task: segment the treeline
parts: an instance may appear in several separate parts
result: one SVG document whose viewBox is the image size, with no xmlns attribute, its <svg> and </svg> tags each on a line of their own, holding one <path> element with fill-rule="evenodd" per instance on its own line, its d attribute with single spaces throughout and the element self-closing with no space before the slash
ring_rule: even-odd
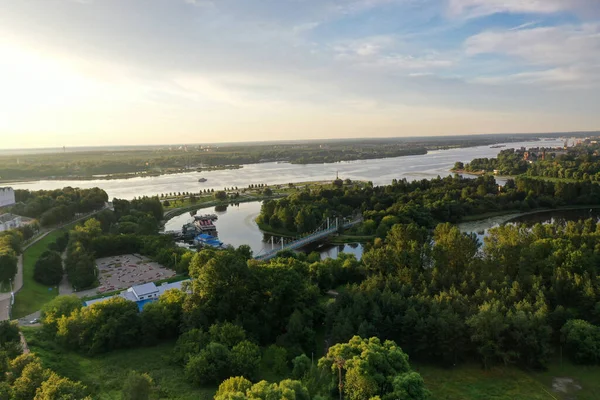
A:
<svg viewBox="0 0 600 400">
<path fill-rule="evenodd" d="M 529 368 L 544 368 L 556 347 L 566 344 L 566 355 L 576 362 L 598 363 L 598 336 L 600 321 L 600 284 L 598 267 L 600 260 L 600 225 L 589 219 L 588 221 L 563 225 L 537 225 L 530 229 L 520 226 L 508 225 L 492 229 L 481 250 L 475 236 L 463 234 L 457 228 L 447 224 L 439 225 L 433 233 L 415 225 L 395 225 L 384 241 L 363 255 L 363 261 L 368 277 L 362 283 L 342 292 L 328 310 L 327 324 L 334 342 L 344 341 L 356 334 L 363 336 L 376 335 L 380 338 L 394 340 L 414 359 L 450 365 L 477 357 L 485 368 L 497 363 L 518 365 Z"/>
<path fill-rule="evenodd" d="M 571 153 L 559 156 L 552 160 L 539 160 L 529 165 L 527 175 L 533 176 L 590 181 L 589 180 L 596 182 L 600 181 L 600 156 L 587 152 L 583 154 L 577 153 Z"/>
<path fill-rule="evenodd" d="M 0 399 L 11 400 L 47 400 L 72 399 L 91 400 L 88 389 L 82 384 L 60 376 L 51 370 L 44 368 L 39 358 L 33 353 L 23 354 L 18 326 L 8 321 L 1 321 L 0 329 Z"/>
<path fill-rule="evenodd" d="M 453 171 L 479 172 L 484 171 L 489 173 L 496 171 L 501 175 L 514 175 L 525 174 L 529 176 L 590 181 L 596 182 L 600 180 L 600 155 L 598 155 L 599 147 L 595 146 L 582 147 L 578 146 L 567 153 L 554 156 L 550 149 L 547 153 L 547 157 L 544 161 L 540 155 L 530 163 L 524 160 L 524 152 L 512 149 L 502 150 L 496 158 L 483 158 L 475 159 L 466 164 L 459 162 L 455 163 Z"/>
<path fill-rule="evenodd" d="M 0 233 L 0 282 L 4 282 L 6 283 L 14 278 L 17 272 L 18 257 L 22 252 L 22 247 L 24 242 L 32 238 L 39 231 L 39 227 L 36 223 L 32 223 L 25 226 Z"/>
<path fill-rule="evenodd" d="M 484 176 L 473 179 L 456 176 L 409 182 L 405 179 L 399 181 L 395 180 L 391 185 L 374 187 L 370 185 L 363 187 L 349 186 L 335 189 L 323 188 L 293 194 L 283 199 L 263 202 L 257 221 L 262 227 L 276 231 L 284 229 L 292 233 L 307 233 L 324 223 L 328 217 L 349 216 L 358 210 L 362 211 L 365 221 L 355 233 L 366 235 L 376 235 L 383 239 L 394 224 L 416 223 L 421 226 L 433 228 L 439 222 L 459 222 L 463 217 L 498 211 L 527 211 L 538 208 L 551 208 L 564 205 L 600 205 L 600 186 L 587 182 L 566 183 L 562 182 L 552 183 L 525 177 L 518 177 L 502 186 L 497 185 L 493 176 Z"/>
<path fill-rule="evenodd" d="M 515 149 L 507 149 L 501 151 L 496 158 L 477 158 L 466 164 L 459 162 L 455 163 L 453 170 L 457 171 L 478 172 L 482 171 L 489 172 L 497 171 L 499 175 L 518 175 L 527 171 L 529 163 L 524 160 L 522 152 L 515 151 Z"/>
<path fill-rule="evenodd" d="M 305 354 L 313 353 L 326 344 L 316 339 L 316 330 L 322 326 L 326 308 L 319 299 L 324 291 L 336 285 L 360 281 L 365 274 L 354 257 L 310 263 L 305 258 L 281 258 L 268 263 L 259 263 L 251 259 L 246 247 L 235 250 L 205 250 L 195 256 L 190 266 L 191 284 L 183 290 L 171 290 L 139 312 L 135 303 L 117 298 L 83 308 L 76 296 L 59 296 L 43 308 L 41 316 L 45 333 L 66 348 L 92 355 L 117 349 L 156 344 L 160 340 L 178 339 L 170 358 L 171 362 L 182 366 L 186 379 L 198 385 L 213 385 L 224 381 L 215 397 L 225 399 L 234 394 L 239 398 L 288 398 L 292 392 L 300 399 L 327 399 L 339 389 L 338 368 L 342 368 L 345 378 L 344 392 L 348 398 L 369 398 L 379 395 L 386 399 L 405 398 L 407 390 L 413 392 L 413 399 L 424 399 L 427 393 L 422 378 L 410 369 L 407 356 L 395 343 L 353 338 L 349 343 L 332 346 L 317 368 Z M 278 376 L 291 376 L 294 380 L 284 380 L 278 383 L 255 382 L 262 378 L 265 369 Z M 388 363 L 377 363 L 377 357 L 390 359 Z M 365 380 L 371 382 L 366 388 L 361 384 Z M 346 363 L 337 366 L 342 358 Z"/>
<path fill-rule="evenodd" d="M 16 205 L 12 207 L 11 213 L 37 219 L 42 226 L 52 226 L 61 224 L 72 220 L 76 214 L 87 213 L 101 209 L 108 200 L 108 196 L 104 190 L 98 188 L 86 189 L 82 189 L 67 187 L 66 188 L 48 191 L 39 191 L 17 190 L 15 192 Z"/>
<path fill-rule="evenodd" d="M 193 167 L 200 171 L 222 167 L 239 168 L 239 165 L 265 162 L 284 161 L 300 164 L 315 163 L 325 163 L 364 159 L 370 159 L 425 154 L 430 150 L 458 147 L 466 147 L 497 143 L 504 141 L 518 141 L 526 138 L 508 137 L 491 137 L 440 138 L 418 140 L 410 139 L 386 139 L 333 141 L 319 142 L 230 145 L 221 147 L 211 146 L 187 146 L 183 147 L 127 150 L 115 150 L 42 154 L 0 155 L 0 169 L 4 180 L 36 179 L 45 178 L 57 179 L 62 178 L 88 178 L 101 179 L 109 175 L 123 175 L 129 177 L 139 174 L 150 175 L 159 175 L 163 173 L 184 172 Z"/>
<path fill-rule="evenodd" d="M 137 252 L 148 255 L 169 267 L 176 267 L 177 260 L 173 261 L 173 256 L 182 255 L 176 248 L 171 239 L 157 235 L 159 222 L 162 217 L 162 206 L 158 198 L 144 198 L 132 201 L 114 199 L 114 212 L 108 210 L 102 211 L 70 231 L 66 251 L 65 266 L 69 281 L 76 290 L 80 290 L 92 287 L 97 283 L 97 271 L 95 259 L 99 257 Z M 57 274 L 52 273 L 54 263 L 48 263 L 40 267 L 39 281 L 57 279 Z M 56 254 L 48 253 L 45 258 L 56 259 Z M 53 277 L 44 279 L 42 273 Z M 63 244 L 55 244 L 59 251 Z"/>
</svg>

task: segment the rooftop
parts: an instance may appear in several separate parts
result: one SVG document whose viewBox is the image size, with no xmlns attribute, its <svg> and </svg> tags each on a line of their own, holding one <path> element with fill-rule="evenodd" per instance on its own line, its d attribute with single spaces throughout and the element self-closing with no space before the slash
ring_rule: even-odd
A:
<svg viewBox="0 0 600 400">
<path fill-rule="evenodd" d="M 153 282 L 134 286 L 132 288 L 133 291 L 138 297 L 143 296 L 150 294 L 156 293 L 158 292 L 158 288 Z"/>
</svg>

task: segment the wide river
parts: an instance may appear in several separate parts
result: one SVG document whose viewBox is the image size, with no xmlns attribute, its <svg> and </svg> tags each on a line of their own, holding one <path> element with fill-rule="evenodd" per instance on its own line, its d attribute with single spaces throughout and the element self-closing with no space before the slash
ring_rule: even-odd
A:
<svg viewBox="0 0 600 400">
<path fill-rule="evenodd" d="M 67 186 L 85 188 L 99 187 L 105 190 L 111 198 L 131 199 L 135 197 L 148 196 L 173 192 L 196 192 L 203 189 L 221 189 L 234 186 L 245 187 L 251 184 L 281 184 L 311 181 L 333 180 L 338 172 L 341 179 L 372 181 L 376 185 L 390 184 L 393 179 L 421 180 L 450 175 L 449 171 L 456 161 L 469 162 L 475 158 L 494 157 L 505 148 L 535 147 L 539 146 L 550 147 L 563 146 L 562 140 L 551 140 L 508 143 L 503 148 L 492 148 L 485 146 L 434 151 L 421 155 L 325 164 L 300 165 L 284 163 L 267 163 L 244 165 L 242 169 L 184 173 L 142 178 L 110 180 L 46 180 L 12 184 L 14 189 L 49 190 Z M 236 247 L 245 244 L 249 245 L 256 254 L 272 248 L 270 236 L 262 233 L 254 221 L 260 210 L 260 203 L 243 203 L 228 207 L 226 211 L 217 211 L 213 208 L 201 210 L 197 213 L 216 213 L 220 216 L 216 224 L 220 239 L 225 243 Z M 340 251 L 354 253 L 359 259 L 362 254 L 362 245 L 356 245 L 314 247 L 306 250 L 315 250 L 320 252 L 322 257 L 336 257 Z M 165 230 L 180 230 L 183 225 L 192 220 L 191 214 L 187 213 L 172 219 L 166 223 Z M 202 183 L 197 182 L 200 176 L 207 178 L 207 182 Z"/>
<path fill-rule="evenodd" d="M 178 192 L 195 192 L 205 189 L 222 189 L 226 187 L 246 187 L 251 184 L 281 184 L 310 181 L 333 180 L 338 172 L 341 179 L 372 181 L 376 185 L 390 184 L 393 179 L 420 180 L 450 175 L 449 171 L 456 161 L 469 162 L 474 158 L 495 157 L 503 148 L 490 148 L 490 146 L 433 151 L 423 155 L 323 164 L 300 165 L 285 163 L 265 163 L 244 165 L 242 169 L 205 172 L 195 172 L 139 178 L 108 180 L 45 180 L 11 184 L 14 189 L 49 190 L 68 186 L 83 188 L 99 187 L 105 190 L 111 198 L 131 199 L 142 196 L 151 196 L 163 193 Z M 562 140 L 551 140 L 508 143 L 505 148 L 534 147 L 540 146 L 551 147 L 563 146 Z M 204 184 L 197 182 L 200 175 L 208 179 Z"/>
</svg>

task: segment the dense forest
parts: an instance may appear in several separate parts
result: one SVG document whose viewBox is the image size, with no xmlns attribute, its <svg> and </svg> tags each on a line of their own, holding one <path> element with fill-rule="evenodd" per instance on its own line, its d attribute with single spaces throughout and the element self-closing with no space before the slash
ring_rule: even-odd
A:
<svg viewBox="0 0 600 400">
<path fill-rule="evenodd" d="M 284 229 L 293 234 L 300 234 L 312 231 L 323 223 L 328 217 L 349 216 L 358 211 L 363 213 L 365 221 L 357 231 L 361 234 L 378 236 L 383 239 L 391 227 L 398 223 L 415 223 L 432 229 L 439 222 L 458 222 L 464 217 L 499 211 L 527 211 L 541 207 L 550 208 L 565 205 L 587 205 L 600 204 L 600 187 L 590 182 L 567 183 L 561 182 L 554 183 L 523 177 L 508 181 L 504 186 L 497 185 L 493 176 L 484 176 L 473 179 L 456 176 L 450 177 L 410 182 L 406 180 L 394 181 L 391 185 L 374 187 L 370 184 L 365 187 L 349 186 L 338 188 L 325 188 L 293 194 L 283 199 L 264 202 L 257 222 L 265 227 L 278 231 Z"/>
<path fill-rule="evenodd" d="M 108 196 L 104 190 L 98 188 L 86 189 L 82 189 L 67 187 L 66 188 L 46 191 L 44 190 L 39 191 L 15 190 L 15 197 L 17 204 L 13 206 L 11 212 L 15 214 L 32 218 L 37 219 L 43 227 L 58 225 L 70 221 L 78 214 L 88 213 L 103 208 L 105 204 L 108 200 Z"/>
<path fill-rule="evenodd" d="M 560 345 L 564 355 L 577 363 L 600 364 L 600 283 L 598 275 L 600 226 L 589 220 L 565 225 L 505 226 L 491 230 L 483 248 L 473 235 L 464 234 L 451 224 L 439 224 L 433 231 L 415 224 L 395 224 L 382 242 L 377 240 L 358 262 L 352 255 L 321 261 L 316 257 L 288 253 L 268 262 L 256 262 L 247 247 L 225 250 L 204 250 L 193 256 L 188 267 L 192 280 L 186 291 L 173 290 L 138 312 L 136 304 L 118 298 L 84 308 L 76 297 L 58 297 L 43 309 L 44 333 L 65 348 L 91 355 L 140 346 L 150 346 L 164 340 L 178 339 L 170 362 L 181 365 L 188 380 L 199 385 L 222 383 L 219 396 L 230 391 L 244 394 L 234 398 L 265 398 L 249 395 L 255 390 L 277 391 L 290 384 L 307 399 L 331 398 L 339 389 L 338 367 L 342 369 L 345 398 L 425 399 L 427 395 L 421 377 L 410 369 L 406 357 L 446 366 L 477 359 L 483 367 L 514 364 L 526 368 L 543 368 Z M 293 381 L 261 383 L 260 364 L 288 374 Z M 372 357 L 349 363 L 353 357 L 365 357 L 364 350 L 390 360 L 390 364 L 374 364 L 368 368 L 352 368 L 374 362 Z M 317 367 L 307 359 L 321 346 L 329 347 Z M 120 240 L 97 231 L 94 239 L 105 243 Z M 327 292 L 339 287 L 346 287 L 327 302 Z M 326 343 L 317 339 L 325 325 Z"/>
<path fill-rule="evenodd" d="M 222 250 L 205 249 L 196 253 L 175 246 L 171 238 L 156 234 L 163 207 L 157 197 L 114 201 L 114 211 L 105 210 L 75 227 L 50 250 L 67 249 L 65 263 L 70 281 L 77 289 L 95 285 L 95 258 L 130 253 L 141 253 L 191 278 L 181 290 L 171 290 L 139 311 L 136 303 L 117 298 L 82 308 L 79 298 L 58 296 L 41 310 L 43 327 L 36 339 L 59 351 L 70 351 L 93 357 L 114 351 L 177 341 L 169 360 L 192 385 L 218 387 L 216 399 L 330 399 L 341 395 L 348 399 L 427 399 L 429 394 L 421 376 L 410 368 L 409 359 L 447 367 L 477 360 L 485 370 L 495 365 L 513 365 L 528 369 L 544 369 L 557 350 L 577 364 L 600 364 L 600 225 L 594 220 L 533 226 L 506 225 L 490 230 L 483 246 L 474 235 L 461 233 L 453 224 L 467 215 L 578 204 L 588 205 L 600 202 L 600 187 L 592 182 L 550 182 L 521 176 L 501 187 L 489 176 L 467 179 L 457 176 L 412 182 L 400 180 L 383 187 L 345 183 L 292 194 L 288 198 L 264 202 L 259 220 L 271 222 L 276 215 L 283 229 L 302 233 L 327 218 L 362 212 L 365 221 L 355 232 L 377 236 L 366 248 L 361 260 L 343 253 L 336 259 L 321 260 L 319 254 L 282 253 L 268 262 L 255 261 L 248 245 Z M 130 379 L 151 388 L 150 379 L 140 375 Z M 77 376 L 62 368 L 56 371 L 76 382 Z M 50 276 L 52 262 L 48 261 L 42 278 Z M 319 360 L 310 360 L 314 354 L 324 354 Z M 284 379 L 272 380 L 266 371 Z"/>
<path fill-rule="evenodd" d="M 457 162 L 452 170 L 477 173 L 484 172 L 491 173 L 495 171 L 500 175 L 516 175 L 525 174 L 529 176 L 536 177 L 591 181 L 600 181 L 600 158 L 598 145 L 579 145 L 570 149 L 564 154 L 553 154 L 550 150 L 545 160 L 538 156 L 533 160 L 525 161 L 524 152 L 511 149 L 501 151 L 497 158 L 483 158 L 475 159 L 468 163 Z"/>
<path fill-rule="evenodd" d="M 478 173 L 482 171 L 490 173 L 496 171 L 500 175 L 518 175 L 527 171 L 529 163 L 523 159 L 523 153 L 518 152 L 513 149 L 507 149 L 500 152 L 496 158 L 479 158 L 473 159 L 470 163 L 464 164 L 461 162 L 457 162 L 452 170 L 460 171 L 473 172 Z"/>
<path fill-rule="evenodd" d="M 534 176 L 588 181 L 589 180 L 596 182 L 600 181 L 600 158 L 595 151 L 593 154 L 591 151 L 584 153 L 571 153 L 559 156 L 552 160 L 540 160 L 534 163 L 530 164 L 526 175 Z"/>
<path fill-rule="evenodd" d="M 124 177 L 132 177 L 138 175 L 153 175 L 219 168 L 237 168 L 243 164 L 280 161 L 301 164 L 324 163 L 426 154 L 428 150 L 476 146 L 511 141 L 536 139 L 530 136 L 521 137 L 511 136 L 480 136 L 478 137 L 411 139 L 368 139 L 260 144 L 158 147 L 145 149 L 94 150 L 37 154 L 0 155 L 0 181 L 28 180 L 45 178 L 50 179 L 70 178 L 74 179 Z"/>
</svg>

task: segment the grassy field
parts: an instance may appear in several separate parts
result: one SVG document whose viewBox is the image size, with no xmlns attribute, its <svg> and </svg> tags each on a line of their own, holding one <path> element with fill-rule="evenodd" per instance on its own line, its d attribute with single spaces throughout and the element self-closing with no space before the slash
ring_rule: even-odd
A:
<svg viewBox="0 0 600 400">
<path fill-rule="evenodd" d="M 63 229 L 52 232 L 28 248 L 23 254 L 23 287 L 15 296 L 15 303 L 12 312 L 12 318 L 20 318 L 40 310 L 42 306 L 56 296 L 59 293 L 57 287 L 53 287 L 49 291 L 49 287 L 38 283 L 33 279 L 34 267 L 36 262 L 43 252 L 47 250 L 48 246 L 64 233 Z"/>
<path fill-rule="evenodd" d="M 169 357 L 174 347 L 174 343 L 166 343 L 153 347 L 116 351 L 109 354 L 92 357 L 86 357 L 72 352 L 68 352 L 53 343 L 45 341 L 39 339 L 36 328 L 22 328 L 26 337 L 31 351 L 37 354 L 42 360 L 45 366 L 68 378 L 82 381 L 93 393 L 92 398 L 98 400 L 108 400 L 119 399 L 124 378 L 131 369 L 149 374 L 160 389 L 160 398 L 178 400 L 208 400 L 213 398 L 217 387 L 207 387 L 201 388 L 193 386 L 185 380 L 182 367 L 169 363 Z"/>
<path fill-rule="evenodd" d="M 503 400 L 591 400 L 600 398 L 600 367 L 592 367 L 576 366 L 565 361 L 561 366 L 559 362 L 553 362 L 548 370 L 543 372 L 528 372 L 512 367 L 497 367 L 485 372 L 479 365 L 462 365 L 455 368 L 447 369 L 418 364 L 413 366 L 423 377 L 428 388 L 432 393 L 432 399 L 439 400 L 476 400 L 480 399 Z M 553 390 L 553 383 L 555 378 L 572 378 L 576 384 L 581 386 L 580 391 L 569 387 L 567 393 L 560 393 Z"/>
</svg>

